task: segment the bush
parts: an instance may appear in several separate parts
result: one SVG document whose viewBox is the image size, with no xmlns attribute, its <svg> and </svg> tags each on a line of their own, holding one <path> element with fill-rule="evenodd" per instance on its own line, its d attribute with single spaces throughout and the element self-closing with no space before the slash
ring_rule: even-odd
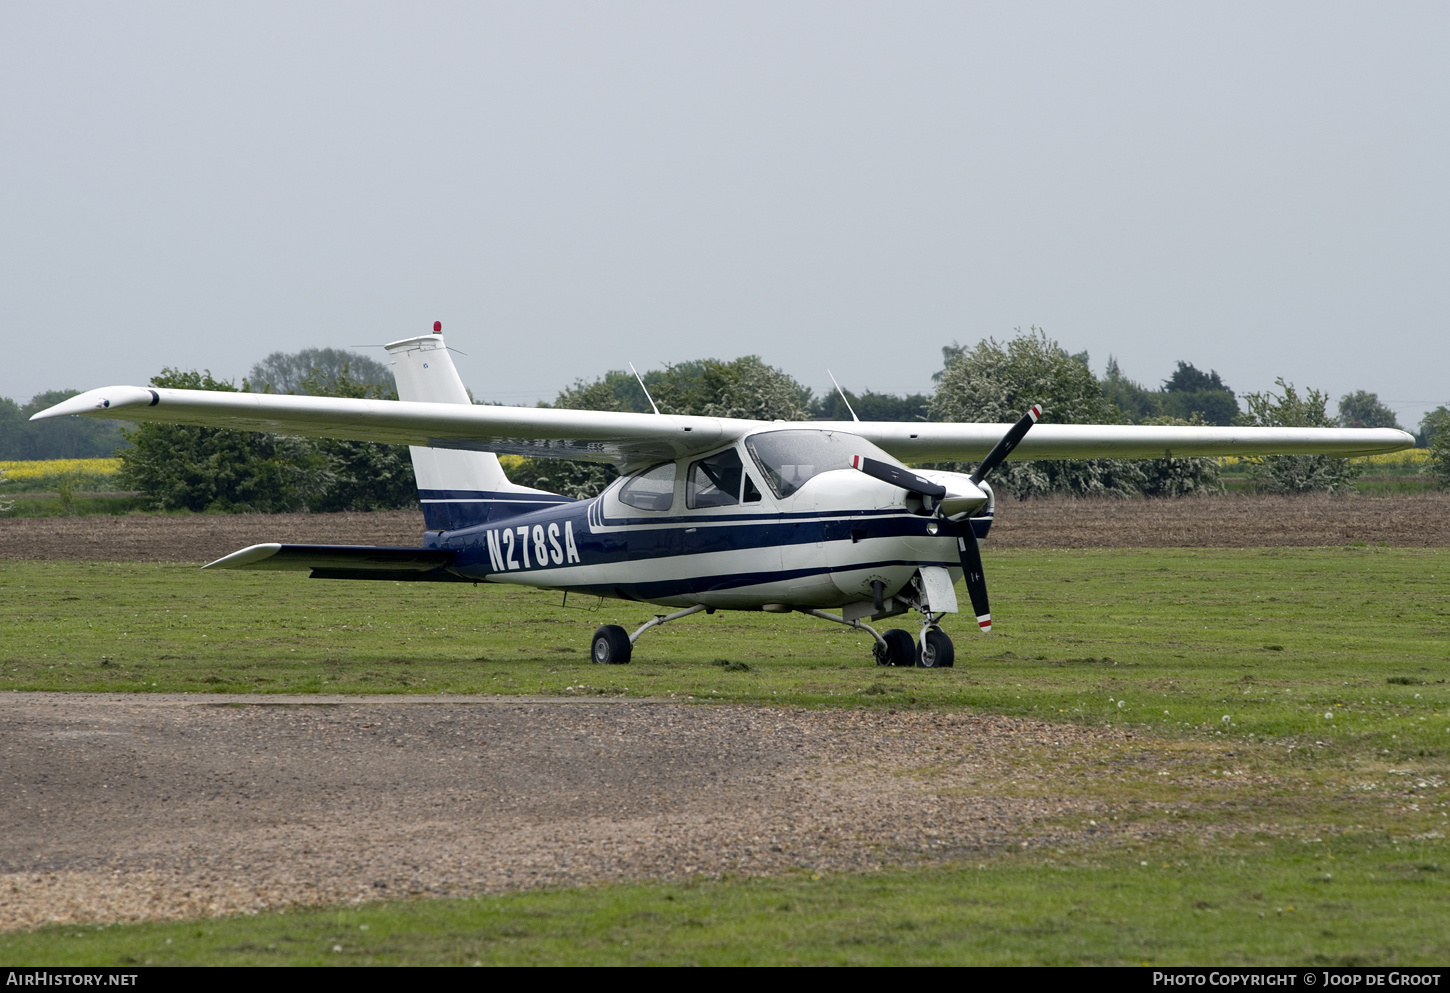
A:
<svg viewBox="0 0 1450 993">
<path fill-rule="evenodd" d="M 267 434 L 185 425 L 144 423 L 125 433 L 133 446 L 120 452 L 122 481 L 145 493 L 155 509 L 225 512 L 253 512 L 271 513 L 306 509 L 333 482 L 328 460 L 307 441 Z M 210 374 L 166 369 L 150 381 L 156 387 L 238 392 L 230 382 L 216 381 Z"/>
<path fill-rule="evenodd" d="M 122 482 L 143 492 L 154 509 L 205 512 L 259 512 L 367 510 L 415 506 L 417 497 L 410 456 L 406 446 L 328 439 L 305 439 L 219 428 L 147 423 L 126 433 L 133 446 L 120 452 Z M 315 395 L 387 398 L 380 388 L 350 379 L 345 369 L 305 377 L 298 386 Z M 157 387 L 237 392 L 230 382 L 216 381 L 211 374 L 165 369 L 150 382 Z"/>
<path fill-rule="evenodd" d="M 326 461 L 330 480 L 324 490 L 310 501 L 308 509 L 319 512 L 358 511 L 409 508 L 417 506 L 417 486 L 408 446 L 372 442 L 323 438 L 309 442 Z M 352 378 L 345 362 L 340 369 L 315 369 L 298 384 L 298 392 L 307 395 L 397 400 L 396 389 Z"/>
<path fill-rule="evenodd" d="M 1220 479 L 1219 463 L 1217 459 L 1204 457 L 1146 459 L 1137 464 L 1142 474 L 1141 491 L 1147 497 L 1179 497 L 1224 493 L 1224 486 Z M 1204 424 L 1203 415 L 1196 413 L 1188 419 L 1168 417 L 1149 418 L 1141 423 L 1152 425 L 1179 426 L 1199 426 Z"/>
<path fill-rule="evenodd" d="M 1248 477 L 1264 490 L 1276 493 L 1337 492 L 1352 489 L 1354 480 L 1363 472 L 1363 466 L 1347 459 L 1321 455 L 1279 455 L 1246 458 Z M 1281 393 L 1268 392 L 1245 395 L 1250 418 L 1255 425 L 1270 427 L 1334 427 L 1336 422 L 1326 412 L 1327 394 L 1311 388 L 1301 397 L 1296 388 L 1280 377 L 1275 382 Z"/>
</svg>

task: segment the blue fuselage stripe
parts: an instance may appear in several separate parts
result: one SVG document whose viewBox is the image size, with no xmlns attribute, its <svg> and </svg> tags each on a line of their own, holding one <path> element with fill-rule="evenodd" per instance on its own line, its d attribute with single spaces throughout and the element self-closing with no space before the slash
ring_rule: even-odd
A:
<svg viewBox="0 0 1450 993">
<path fill-rule="evenodd" d="M 954 538 L 930 536 L 931 520 L 899 510 L 857 512 L 676 516 L 603 520 L 598 500 L 541 507 L 433 537 L 426 543 L 458 552 L 449 570 L 466 578 L 485 581 L 519 581 L 525 573 L 533 584 L 608 596 L 645 600 L 733 589 L 852 570 L 870 570 L 889 566 L 958 565 Z M 763 568 L 660 579 L 654 567 L 636 574 L 627 566 L 677 557 L 814 545 L 820 548 L 895 538 L 927 539 L 931 545 L 903 558 L 904 546 L 873 546 L 883 557 L 841 564 L 838 557 L 820 554 L 805 568 Z M 618 581 L 601 584 L 596 580 L 578 582 L 578 567 L 618 565 Z M 569 546 L 571 555 L 563 559 L 547 549 Z M 984 535 L 989 518 L 973 524 Z M 538 557 L 539 541 L 547 552 L 542 562 Z M 556 582 L 547 577 L 557 571 Z"/>
</svg>

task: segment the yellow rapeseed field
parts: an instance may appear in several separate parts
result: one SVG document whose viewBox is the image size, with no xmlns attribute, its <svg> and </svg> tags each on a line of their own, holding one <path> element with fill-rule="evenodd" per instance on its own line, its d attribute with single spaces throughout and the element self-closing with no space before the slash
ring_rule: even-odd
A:
<svg viewBox="0 0 1450 993">
<path fill-rule="evenodd" d="M 1417 448 L 1356 458 L 1349 460 L 1357 464 L 1376 465 L 1399 465 L 1412 464 L 1418 467 L 1430 460 L 1430 450 L 1426 448 Z M 1224 468 L 1231 468 L 1247 460 L 1234 456 L 1226 456 L 1218 459 L 1219 465 Z"/>
<path fill-rule="evenodd" d="M 94 458 L 90 459 L 65 459 L 26 461 L 0 461 L 0 467 L 8 480 L 17 482 L 59 476 L 101 476 L 112 475 L 119 471 L 122 461 L 117 458 Z"/>
</svg>

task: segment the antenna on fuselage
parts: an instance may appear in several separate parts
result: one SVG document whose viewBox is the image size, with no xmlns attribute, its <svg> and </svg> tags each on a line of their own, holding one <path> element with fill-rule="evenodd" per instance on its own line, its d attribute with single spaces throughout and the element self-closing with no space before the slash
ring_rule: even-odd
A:
<svg viewBox="0 0 1450 993">
<path fill-rule="evenodd" d="M 655 414 L 659 415 L 660 413 L 641 377 L 631 362 L 629 366 L 632 372 L 635 376 L 641 387 Z"/>
<path fill-rule="evenodd" d="M 828 369 L 828 375 L 837 389 L 843 401 L 846 405 L 854 421 L 859 423 L 860 419 L 855 413 L 844 392 L 835 378 L 832 372 Z"/>
</svg>

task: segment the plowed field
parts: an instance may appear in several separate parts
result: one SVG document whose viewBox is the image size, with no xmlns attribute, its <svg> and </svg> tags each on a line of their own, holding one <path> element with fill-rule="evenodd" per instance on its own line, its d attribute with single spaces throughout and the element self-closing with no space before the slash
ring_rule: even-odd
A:
<svg viewBox="0 0 1450 993">
<path fill-rule="evenodd" d="M 1340 546 L 1361 543 L 1408 547 L 1450 547 L 1450 492 L 1418 495 L 1330 497 L 1231 496 L 1175 500 L 1046 500 L 1000 503 L 989 548 L 1201 547 Z M 417 545 L 424 526 L 419 512 L 398 511 L 382 513 L 146 516 L 0 519 L 0 558 L 112 561 L 208 561 L 257 542 L 392 545 Z"/>
</svg>

